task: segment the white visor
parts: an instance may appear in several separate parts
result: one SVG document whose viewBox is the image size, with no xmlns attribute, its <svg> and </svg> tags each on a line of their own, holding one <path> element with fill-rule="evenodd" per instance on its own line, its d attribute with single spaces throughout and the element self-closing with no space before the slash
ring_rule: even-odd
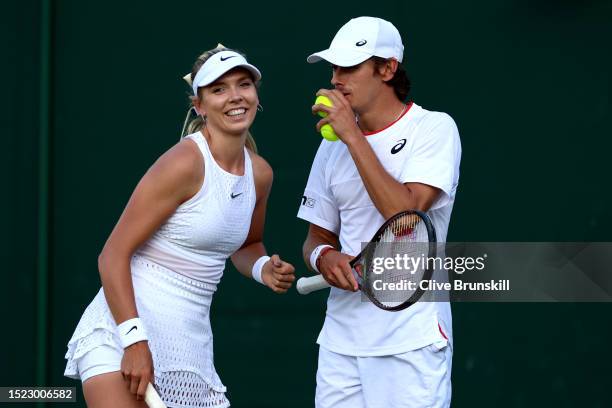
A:
<svg viewBox="0 0 612 408">
<path fill-rule="evenodd" d="M 248 63 L 246 59 L 240 54 L 234 51 L 225 50 L 217 53 L 213 55 L 200 67 L 193 81 L 192 86 L 194 95 L 197 96 L 197 91 L 199 87 L 207 86 L 232 69 L 239 67 L 247 69 L 253 76 L 256 82 L 261 79 L 261 73 L 256 67 Z"/>
</svg>

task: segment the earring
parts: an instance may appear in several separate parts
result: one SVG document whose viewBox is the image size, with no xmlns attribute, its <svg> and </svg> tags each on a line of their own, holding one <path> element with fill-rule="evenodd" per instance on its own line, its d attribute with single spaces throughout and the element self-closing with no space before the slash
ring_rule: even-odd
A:
<svg viewBox="0 0 612 408">
<path fill-rule="evenodd" d="M 260 104 L 258 104 L 257 109 L 257 111 L 262 112 L 264 111 L 262 110 L 264 110 L 262 105 Z"/>
</svg>

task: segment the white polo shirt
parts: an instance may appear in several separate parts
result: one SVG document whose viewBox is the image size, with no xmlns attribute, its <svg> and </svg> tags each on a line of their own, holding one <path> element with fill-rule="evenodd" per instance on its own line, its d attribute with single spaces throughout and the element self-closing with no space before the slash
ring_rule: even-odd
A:
<svg viewBox="0 0 612 408">
<path fill-rule="evenodd" d="M 413 103 L 400 118 L 383 130 L 365 136 L 387 173 L 402 183 L 419 182 L 439 188 L 441 193 L 428 212 L 436 231 L 438 242 L 445 242 L 458 183 L 461 148 L 458 130 L 452 118 L 445 113 L 428 111 Z M 384 311 L 363 300 L 361 294 L 331 287 L 325 321 L 317 342 L 323 347 L 337 353 L 356 356 L 376 356 L 397 354 L 434 344 L 442 344 L 452 339 L 452 324 L 450 306 L 447 302 L 420 302 L 399 313 Z M 385 220 L 371 200 L 345 143 L 322 140 L 316 154 L 298 213 L 298 217 L 328 230 L 339 236 L 342 252 L 353 256 L 359 253 L 364 242 L 368 242 Z"/>
</svg>

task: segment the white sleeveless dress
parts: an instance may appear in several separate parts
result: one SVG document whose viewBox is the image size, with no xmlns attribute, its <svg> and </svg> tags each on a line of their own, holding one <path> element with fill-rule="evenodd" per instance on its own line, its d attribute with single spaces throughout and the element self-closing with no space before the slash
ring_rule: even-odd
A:
<svg viewBox="0 0 612 408">
<path fill-rule="evenodd" d="M 213 361 L 213 343 L 209 314 L 212 297 L 222 276 L 227 258 L 243 245 L 248 233 L 256 199 L 251 160 L 245 147 L 245 173 L 239 176 L 224 171 L 215 161 L 202 134 L 198 132 L 186 137 L 196 142 L 204 157 L 205 173 L 203 186 L 192 198 L 178 207 L 176 211 L 136 253 L 131 260 L 131 271 L 138 313 L 147 331 L 154 364 L 155 382 L 161 397 L 169 406 L 187 408 L 212 407 L 217 408 L 228 407 L 229 403 L 224 394 L 226 389 L 216 372 Z M 116 324 L 110 312 L 102 288 L 85 311 L 68 345 L 66 376 L 80 379 L 78 363 L 87 353 L 99 346 L 109 346 L 123 353 L 116 330 Z"/>
</svg>

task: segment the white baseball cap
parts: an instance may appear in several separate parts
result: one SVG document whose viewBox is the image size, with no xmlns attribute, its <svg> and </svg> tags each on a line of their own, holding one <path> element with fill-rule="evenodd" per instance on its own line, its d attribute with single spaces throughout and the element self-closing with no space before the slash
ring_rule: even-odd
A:
<svg viewBox="0 0 612 408">
<path fill-rule="evenodd" d="M 207 86 L 232 69 L 238 67 L 246 68 L 254 77 L 255 81 L 259 81 L 261 78 L 261 73 L 256 67 L 248 63 L 244 56 L 234 51 L 229 50 L 225 50 L 217 53 L 208 58 L 204 64 L 200 68 L 194 78 L 192 84 L 193 92 L 197 97 L 197 91 L 199 87 Z"/>
<path fill-rule="evenodd" d="M 323 59 L 337 66 L 348 67 L 360 64 L 372 56 L 382 57 L 387 59 L 393 58 L 402 63 L 404 47 L 399 32 L 393 24 L 383 19 L 372 17 L 360 17 L 352 19 L 339 30 L 333 39 L 329 48 L 311 55 L 307 59 L 307 63 L 314 63 Z"/>
</svg>

